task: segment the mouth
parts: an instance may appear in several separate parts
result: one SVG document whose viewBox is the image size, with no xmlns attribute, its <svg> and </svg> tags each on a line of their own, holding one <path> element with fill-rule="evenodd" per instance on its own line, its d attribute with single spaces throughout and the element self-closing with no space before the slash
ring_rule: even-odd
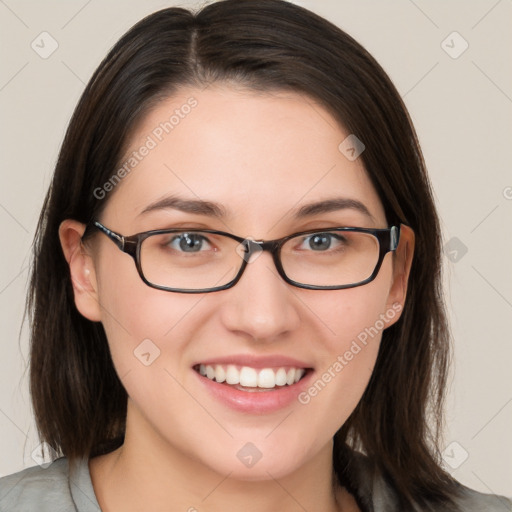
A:
<svg viewBox="0 0 512 512">
<path fill-rule="evenodd" d="M 267 392 L 292 387 L 303 379 L 306 375 L 312 371 L 312 368 L 307 368 L 286 366 L 274 367 L 256 368 L 249 366 L 242 366 L 231 364 L 197 364 L 193 368 L 197 373 L 211 381 L 231 387 L 240 391 L 251 392 Z"/>
</svg>

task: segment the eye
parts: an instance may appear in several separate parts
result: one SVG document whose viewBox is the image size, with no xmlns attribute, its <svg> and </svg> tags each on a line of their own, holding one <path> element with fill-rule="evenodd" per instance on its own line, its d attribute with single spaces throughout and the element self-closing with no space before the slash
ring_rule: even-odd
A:
<svg viewBox="0 0 512 512">
<path fill-rule="evenodd" d="M 299 247 L 299 249 L 310 249 L 314 251 L 324 252 L 330 249 L 338 248 L 346 243 L 347 241 L 344 237 L 334 233 L 324 232 L 326 233 L 315 233 L 311 235 L 303 237 L 303 244 L 305 244 L 305 247 Z"/>
<path fill-rule="evenodd" d="M 171 240 L 165 244 L 172 249 L 184 252 L 192 253 L 197 252 L 201 252 L 201 249 L 205 248 L 205 244 L 210 245 L 207 238 L 203 235 L 196 233 L 185 232 L 173 236 Z"/>
</svg>

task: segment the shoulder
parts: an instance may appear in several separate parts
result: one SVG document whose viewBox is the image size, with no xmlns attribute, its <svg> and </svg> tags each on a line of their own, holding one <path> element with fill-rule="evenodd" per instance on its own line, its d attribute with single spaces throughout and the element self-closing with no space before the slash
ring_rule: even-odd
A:
<svg viewBox="0 0 512 512">
<path fill-rule="evenodd" d="M 66 458 L 59 458 L 46 468 L 39 466 L 31 467 L 0 479 L 0 512 L 10 512 L 16 510 L 50 510 L 50 506 L 55 510 L 73 510 L 68 480 L 68 462 Z"/>
<path fill-rule="evenodd" d="M 383 512 L 393 512 L 400 509 L 398 496 L 396 491 L 380 473 L 370 459 L 361 453 L 353 451 L 347 465 L 348 474 L 347 478 L 352 491 L 356 495 L 363 510 L 377 510 Z M 454 506 L 435 507 L 436 512 L 512 512 L 512 501 L 508 498 L 498 495 L 481 493 L 464 486 L 458 482 L 456 495 L 453 496 Z M 434 508 L 417 505 L 414 509 L 418 512 L 431 512 Z"/>
<path fill-rule="evenodd" d="M 461 485 L 461 492 L 456 502 L 460 509 L 465 512 L 480 512 L 485 510 L 487 512 L 512 512 L 512 501 L 508 498 L 498 495 L 481 493 Z"/>
<path fill-rule="evenodd" d="M 100 511 L 95 500 L 86 461 L 80 461 L 73 475 L 70 475 L 70 468 L 67 458 L 63 457 L 56 460 L 47 467 L 35 466 L 28 468 L 0 479 L 0 512 L 51 512 Z M 77 502 L 77 493 L 80 501 L 86 498 L 90 506 L 82 507 Z"/>
</svg>

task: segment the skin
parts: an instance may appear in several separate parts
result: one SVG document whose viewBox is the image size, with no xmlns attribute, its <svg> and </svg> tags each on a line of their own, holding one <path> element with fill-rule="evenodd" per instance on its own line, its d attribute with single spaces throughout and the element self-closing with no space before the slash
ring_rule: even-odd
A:
<svg viewBox="0 0 512 512">
<path fill-rule="evenodd" d="M 305 290 L 288 285 L 278 275 L 269 253 L 263 253 L 249 264 L 241 280 L 231 289 L 199 295 L 163 292 L 146 286 L 138 275 L 133 260 L 100 233 L 86 246 L 79 242 L 85 226 L 70 219 L 60 225 L 60 240 L 71 271 L 77 309 L 88 319 L 103 322 L 117 373 L 129 395 L 125 444 L 120 449 L 89 461 L 93 485 L 102 511 L 177 510 L 244 510 L 254 512 L 273 510 L 358 510 L 350 494 L 332 481 L 332 437 L 358 404 L 372 372 L 379 348 L 380 335 L 374 337 L 306 406 L 297 401 L 274 413 L 256 415 L 237 412 L 207 395 L 191 367 L 195 362 L 231 354 L 287 355 L 310 363 L 318 377 L 349 349 L 356 336 L 394 306 L 404 304 L 415 236 L 405 227 L 397 253 L 387 254 L 377 278 L 367 285 L 345 290 Z M 303 230 L 337 226 L 388 227 L 382 205 L 359 159 L 350 162 L 337 148 L 348 135 L 325 109 L 304 96 L 289 92 L 259 93 L 220 83 L 202 90 L 188 88 L 160 103 L 140 122 L 127 146 L 127 153 L 137 149 L 159 124 L 193 95 L 199 104 L 109 194 L 100 222 L 125 236 L 152 229 L 181 226 L 217 229 L 256 239 L 274 239 Z M 138 216 L 146 206 L 171 193 L 221 203 L 230 213 L 224 220 L 167 209 Z M 351 208 L 297 220 L 289 212 L 298 206 L 336 195 L 364 202 L 373 219 Z M 160 349 L 160 357 L 146 367 L 132 353 L 148 337 Z M 249 469 L 235 455 L 248 441 L 257 446 L 263 457 Z M 399 313 L 386 326 L 398 321 Z"/>
</svg>

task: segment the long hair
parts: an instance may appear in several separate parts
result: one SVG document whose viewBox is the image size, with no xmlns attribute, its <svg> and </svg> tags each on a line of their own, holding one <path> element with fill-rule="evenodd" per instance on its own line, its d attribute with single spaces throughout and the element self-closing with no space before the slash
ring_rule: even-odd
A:
<svg viewBox="0 0 512 512">
<path fill-rule="evenodd" d="M 358 406 L 334 437 L 334 468 L 341 481 L 346 474 L 349 450 L 357 449 L 373 460 L 378 471 L 396 490 L 403 507 L 449 502 L 456 483 L 441 469 L 438 444 L 449 355 L 449 333 L 442 296 L 440 228 L 431 189 L 415 130 L 402 99 L 383 69 L 361 45 L 336 26 L 308 10 L 282 0 L 222 0 L 194 12 L 179 8 L 167 8 L 148 16 L 131 28 L 109 52 L 89 81 L 71 119 L 38 224 L 33 249 L 33 262 L 27 306 L 31 323 L 30 388 L 39 437 L 71 461 L 108 452 L 122 444 L 125 426 L 127 395 L 115 371 L 102 325 L 83 318 L 75 307 L 69 269 L 59 245 L 58 227 L 68 217 L 84 223 L 97 216 L 108 201 L 93 193 L 116 173 L 127 139 L 143 116 L 159 101 L 184 87 L 226 82 L 258 91 L 294 91 L 323 105 L 348 132 L 356 134 L 367 147 L 360 157 L 382 203 L 389 224 L 407 223 L 416 233 L 416 248 L 409 281 L 408 294 L 401 320 L 384 331 L 374 372 Z"/>
</svg>

